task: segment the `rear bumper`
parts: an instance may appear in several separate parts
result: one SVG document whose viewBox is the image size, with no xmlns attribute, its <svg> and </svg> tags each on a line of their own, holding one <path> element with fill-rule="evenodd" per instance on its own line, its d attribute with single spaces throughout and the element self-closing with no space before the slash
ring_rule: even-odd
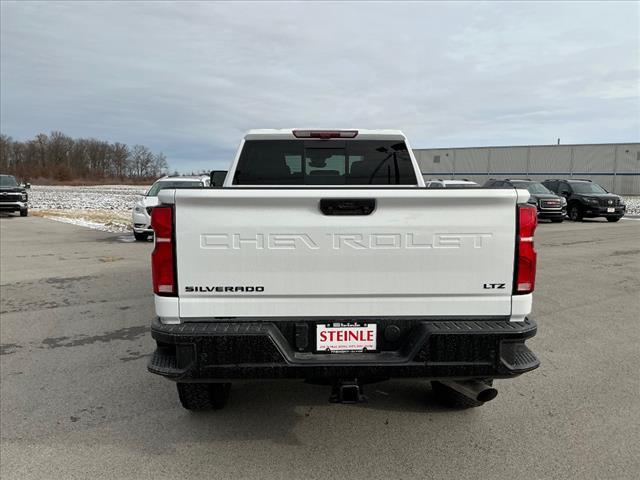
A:
<svg viewBox="0 0 640 480">
<path fill-rule="evenodd" d="M 207 322 L 166 325 L 154 321 L 151 332 L 158 345 L 148 365 L 150 372 L 181 382 L 201 382 L 245 378 L 373 378 L 418 377 L 433 379 L 502 378 L 512 377 L 537 368 L 540 364 L 537 358 L 525 345 L 525 340 L 536 335 L 536 323 L 530 319 L 520 322 L 497 319 L 433 320 L 428 319 L 371 319 L 379 325 L 379 352 L 330 354 L 315 352 L 315 327 L 317 320 L 290 320 L 226 322 Z M 392 337 L 386 333 L 391 325 L 399 327 L 400 334 Z"/>
</svg>

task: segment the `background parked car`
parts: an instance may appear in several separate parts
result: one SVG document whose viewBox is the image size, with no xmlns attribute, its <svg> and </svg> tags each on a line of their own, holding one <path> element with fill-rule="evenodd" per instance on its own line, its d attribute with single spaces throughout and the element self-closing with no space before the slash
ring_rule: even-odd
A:
<svg viewBox="0 0 640 480">
<path fill-rule="evenodd" d="M 132 213 L 133 221 L 133 230 L 135 239 L 139 241 L 146 241 L 153 232 L 150 215 L 152 210 L 158 203 L 158 193 L 164 189 L 195 188 L 203 188 L 209 186 L 209 177 L 163 177 L 155 182 L 142 199 L 134 205 Z"/>
<path fill-rule="evenodd" d="M 598 184 L 594 183 L 589 180 L 569 179 L 549 179 L 542 182 L 546 187 L 565 198 L 568 204 L 567 210 L 569 218 L 574 221 L 580 221 L 585 217 L 591 218 L 598 217 L 604 217 L 610 222 L 617 222 L 623 217 L 626 211 L 626 206 L 623 199 L 619 196 L 611 193 Z"/>
<path fill-rule="evenodd" d="M 15 177 L 11 175 L 0 174 L 0 211 L 16 212 L 20 211 L 20 216 L 25 217 L 28 215 L 28 195 L 25 189 L 30 188 L 29 182 L 23 185 L 19 184 Z"/>
<path fill-rule="evenodd" d="M 506 179 L 502 180 L 494 179 L 490 179 L 482 186 L 485 188 L 518 188 L 527 189 L 531 196 L 529 202 L 536 205 L 538 212 L 538 218 L 543 219 L 548 219 L 556 223 L 561 223 L 565 219 L 567 202 L 565 198 L 555 194 L 542 184 L 542 183 L 528 179 Z"/>
<path fill-rule="evenodd" d="M 454 180 L 432 179 L 426 179 L 425 177 L 426 188 L 433 189 L 438 189 L 447 188 L 451 189 L 454 188 L 458 189 L 463 188 L 479 188 L 480 186 L 475 182 L 463 179 L 461 180 Z"/>
</svg>

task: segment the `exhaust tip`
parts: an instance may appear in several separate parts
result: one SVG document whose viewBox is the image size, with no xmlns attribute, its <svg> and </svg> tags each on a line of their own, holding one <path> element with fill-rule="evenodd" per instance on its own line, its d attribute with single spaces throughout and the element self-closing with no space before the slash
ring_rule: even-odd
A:
<svg viewBox="0 0 640 480">
<path fill-rule="evenodd" d="M 486 388 L 478 393 L 477 398 L 478 401 L 483 402 L 488 402 L 494 399 L 495 399 L 498 394 L 498 393 L 497 389 L 493 388 Z"/>
</svg>

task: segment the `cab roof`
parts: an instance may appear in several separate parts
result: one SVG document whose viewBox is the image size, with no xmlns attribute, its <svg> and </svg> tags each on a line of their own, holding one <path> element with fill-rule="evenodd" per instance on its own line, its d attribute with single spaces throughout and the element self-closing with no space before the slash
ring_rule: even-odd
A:
<svg viewBox="0 0 640 480">
<path fill-rule="evenodd" d="M 294 135 L 294 131 L 299 132 L 303 131 L 316 132 L 356 132 L 356 135 L 350 138 L 339 138 L 339 140 L 371 140 L 380 139 L 407 140 L 402 131 L 393 129 L 366 129 L 344 128 L 289 128 L 287 129 L 253 129 L 248 131 L 243 138 L 246 140 L 268 140 L 272 139 L 285 140 L 296 140 L 305 139 Z"/>
</svg>

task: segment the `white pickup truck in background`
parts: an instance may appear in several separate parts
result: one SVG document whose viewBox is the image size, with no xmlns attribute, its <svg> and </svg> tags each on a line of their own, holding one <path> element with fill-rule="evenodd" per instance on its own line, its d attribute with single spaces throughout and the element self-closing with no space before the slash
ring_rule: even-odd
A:
<svg viewBox="0 0 640 480">
<path fill-rule="evenodd" d="M 524 342 L 536 333 L 536 323 L 530 319 L 536 264 L 533 236 L 537 224 L 535 207 L 527 204 L 528 191 L 512 189 L 427 189 L 404 134 L 394 130 L 252 130 L 244 138 L 222 188 L 165 190 L 159 193 L 160 204 L 152 210 L 152 225 L 156 235 L 152 263 L 156 313 L 151 332 L 158 345 L 148 370 L 176 381 L 182 406 L 189 409 L 220 408 L 226 403 L 231 381 L 243 379 L 296 378 L 333 385 L 332 400 L 359 401 L 364 383 L 395 377 L 414 377 L 430 380 L 437 399 L 454 406 L 477 406 L 496 397 L 493 379 L 513 377 L 536 368 L 540 363 Z"/>
</svg>

